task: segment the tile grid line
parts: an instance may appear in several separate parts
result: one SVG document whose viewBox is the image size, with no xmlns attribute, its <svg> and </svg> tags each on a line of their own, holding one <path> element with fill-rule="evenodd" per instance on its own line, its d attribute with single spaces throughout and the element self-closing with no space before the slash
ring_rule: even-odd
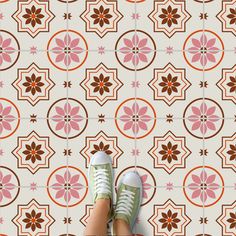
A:
<svg viewBox="0 0 236 236">
<path fill-rule="evenodd" d="M 69 195 L 67 189 L 68 191 L 68 184 L 69 180 L 68 169 L 69 164 L 68 163 L 68 155 L 66 151 L 66 175 L 65 173 L 66 189 L 65 193 L 66 199 L 66 216 L 68 220 L 69 212 L 68 201 L 68 197 Z M 65 112 L 67 116 L 66 119 L 65 124 L 66 130 L 67 128 L 65 144 L 67 150 L 68 144 L 68 105 L 68 87 L 66 87 L 66 106 L 64 106 Z M 66 20 L 66 35 L 65 37 L 66 45 L 68 45 L 68 38 L 67 36 L 69 31 L 69 27 L 68 25 L 69 23 L 67 18 Z M 66 64 L 66 82 L 68 82 L 69 71 L 69 67 L 67 62 Z M 67 223 L 66 226 L 66 235 L 69 235 L 69 228 L 68 230 L 69 225 Z M 66 2 L 65 11 L 66 9 L 66 14 L 68 14 L 68 0 Z M 67 59 L 68 61 L 68 58 Z"/>
<path fill-rule="evenodd" d="M 134 53 L 135 59 L 134 77 L 134 90 L 135 108 L 135 113 L 137 112 L 136 110 L 137 92 L 137 85 L 136 87 L 137 79 L 137 66 L 136 62 L 137 58 L 137 50 L 135 50 L 135 55 Z M 135 126 L 134 143 L 134 150 L 130 151 L 133 152 L 134 152 L 134 161 L 135 171 L 137 171 L 137 138 L 137 125 L 135 122 Z M 134 22 L 134 26 L 135 44 L 135 48 L 137 44 L 137 37 L 136 39 L 137 31 L 137 20 L 136 16 L 137 12 L 137 0 L 135 0 L 134 5 L 134 15 L 135 13 Z M 136 224 L 133 230 L 136 236 Z M 132 154 L 133 156 L 133 153 Z"/>
<path fill-rule="evenodd" d="M 203 170 L 201 171 L 205 171 L 205 138 L 205 132 L 203 131 L 202 147 L 203 151 L 203 156 L 202 160 Z M 205 104 L 205 85 L 204 87 L 205 79 L 205 65 L 203 62 L 203 68 L 202 66 L 203 72 L 202 70 L 203 82 L 202 95 L 203 100 L 203 104 Z M 203 205 L 202 210 L 202 214 L 203 219 L 202 230 L 203 236 L 205 236 L 205 230 L 206 226 L 204 221 L 205 215 L 205 203 L 203 198 L 202 205 Z M 202 8 L 203 14 L 203 18 L 202 25 L 203 35 L 205 35 L 205 16 L 204 18 L 205 12 L 205 0 L 203 0 Z M 205 57 L 205 48 L 204 46 L 203 53 L 203 57 L 204 61 L 206 60 Z M 205 129 L 205 119 L 203 119 L 203 129 Z"/>
<path fill-rule="evenodd" d="M 187 50 L 179 49 L 174 49 L 171 51 L 176 52 L 201 52 L 204 50 L 193 50 L 185 49 Z M 3 48 L 2 52 L 13 52 L 11 53 L 18 52 L 31 52 L 31 50 L 29 49 L 11 50 L 4 50 Z M 101 51 L 96 49 L 80 50 L 81 51 L 71 49 L 70 51 L 73 52 L 95 52 L 99 53 Z M 204 49 L 205 51 L 216 52 L 235 52 L 235 50 L 233 48 L 232 50 L 228 49 L 220 50 L 222 49 L 216 50 L 210 50 Z M 117 49 L 119 50 L 111 49 L 105 49 L 104 52 L 130 52 L 130 50 L 123 50 Z M 55 50 L 37 49 L 36 52 L 41 52 L 39 53 L 48 52 L 61 52 L 57 50 Z M 166 49 L 157 49 L 155 50 L 151 49 L 147 51 L 150 52 L 166 52 Z M 146 52 L 144 49 L 143 52 Z"/>
<path fill-rule="evenodd" d="M 54 119 L 51 117 L 37 117 L 38 120 L 56 120 L 58 119 Z M 236 120 L 236 118 L 234 117 L 220 117 L 219 120 Z M 151 120 L 165 120 L 168 118 L 164 117 L 150 117 Z M 189 120 L 189 118 L 188 117 L 184 118 L 186 117 L 174 117 L 171 119 L 176 120 Z M 107 117 L 103 119 L 107 120 L 119 120 L 122 118 L 118 117 Z M 95 117 L 88 117 L 83 119 L 90 120 L 99 120 L 99 118 Z M 18 119 L 14 119 L 17 120 L 29 120 L 32 118 L 28 117 L 21 117 Z"/>
<path fill-rule="evenodd" d="M 2 207 L 0 207 L 0 217 L 2 217 Z M 2 71 L 0 71 L 0 81 L 3 81 L 1 80 L 2 76 Z M 2 29 L 2 22 L 0 19 L 0 29 Z M 2 90 L 0 87 L 0 97 L 2 97 Z M 0 165 L 2 165 L 2 159 L 0 155 Z M 2 150 L 2 146 L 0 141 L 0 152 Z M 2 226 L 2 224 L 0 224 L 0 232 L 2 232 L 1 228 Z"/>
<path fill-rule="evenodd" d="M 2 80 L 2 71 L 0 71 L 0 83 Z M 2 97 L 2 88 L 0 88 L 0 97 Z M 2 29 L 2 22 L 0 19 L 0 29 Z M 2 146 L 0 141 L 0 152 L 2 150 Z M 1 166 L 1 162 L 2 158 L 0 158 L 0 164 Z M 0 211 L 1 213 L 1 208 L 0 207 Z M 1 214 L 0 215 L 1 217 Z M 1 225 L 1 224 L 0 223 L 0 225 Z"/>
<path fill-rule="evenodd" d="M 134 89 L 134 93 L 135 103 L 136 105 L 137 97 L 137 88 L 136 84 L 137 80 L 137 66 L 136 62 L 137 58 L 137 50 L 135 50 L 135 62 L 134 79 L 135 86 Z M 134 165 L 135 167 L 135 171 L 137 171 L 137 152 L 136 154 L 137 146 L 137 127 L 135 123 L 135 127 L 134 142 L 134 157 L 135 161 Z M 137 21 L 136 17 L 137 11 L 137 4 L 136 0 L 135 0 L 134 7 L 134 12 L 135 16 L 134 23 L 134 32 L 135 30 L 134 34 L 136 37 L 137 33 Z M 136 40 L 137 40 L 135 36 L 135 47 L 137 44 Z M 135 108 L 135 112 L 137 112 L 136 110 Z M 136 109 L 136 106 L 135 107 Z"/>
<path fill-rule="evenodd" d="M 25 53 L 27 52 L 31 54 L 35 57 L 35 55 L 39 55 L 38 53 L 42 53 L 59 52 L 55 50 L 37 50 L 37 52 L 35 53 L 37 54 L 32 54 L 30 50 L 24 50 L 20 49 L 22 50 L 2 50 L 2 52 L 9 52 L 13 53 L 16 52 Z M 235 54 L 236 52 L 236 50 L 207 50 L 206 48 L 205 52 L 209 51 L 210 52 L 220 52 L 229 53 L 231 52 Z M 164 51 L 166 55 L 173 58 L 175 56 L 171 55 L 167 55 L 166 50 L 164 49 L 159 49 L 157 50 L 149 50 L 152 52 L 160 53 L 164 53 Z M 99 54 L 101 55 L 100 56 L 106 57 L 106 52 L 109 53 L 121 52 L 121 50 L 114 50 L 110 49 L 112 50 L 104 50 L 104 55 Z M 173 50 L 173 53 L 178 53 L 189 52 L 191 51 L 187 49 L 188 50 L 183 50 L 179 49 L 181 50 Z M 89 50 L 81 50 L 84 52 L 98 53 L 101 51 L 97 50 L 93 50 L 91 49 Z M 204 50 L 193 50 L 191 52 L 201 52 Z M 70 51 L 73 52 L 77 52 L 79 51 L 73 50 Z M 127 51 L 123 50 L 122 52 L 129 52 L 131 51 Z"/>
<path fill-rule="evenodd" d="M 137 58 L 136 56 L 137 50 L 135 50 L 135 59 L 134 76 L 134 101 L 136 105 L 137 97 L 137 88 L 136 84 L 137 80 L 137 66 L 136 62 Z M 134 151 L 134 166 L 136 172 L 137 170 L 137 151 L 136 153 L 137 147 L 137 136 L 136 129 L 137 127 L 135 123 L 134 145 L 134 150 L 133 150 L 130 152 Z M 137 20 L 136 16 L 137 12 L 137 0 L 135 0 L 134 5 L 134 15 L 135 13 L 134 22 L 134 33 L 136 36 L 137 32 Z M 135 235 L 136 235 L 137 228 L 135 224 L 134 230 L 133 228 Z M 135 36 L 135 46 L 137 45 L 136 38 Z M 135 111 L 135 116 L 137 112 L 138 111 Z M 135 107 L 136 109 L 136 106 Z M 132 154 L 133 156 L 133 153 Z"/>
<path fill-rule="evenodd" d="M 219 188 L 226 189 L 235 189 L 235 186 L 225 185 L 220 185 Z M 166 185 L 150 185 L 150 188 L 157 188 L 155 189 L 162 188 L 166 188 Z M 174 188 L 172 189 L 187 188 L 189 187 L 186 185 L 177 185 L 172 187 Z M 13 188 L 21 188 L 30 189 L 31 187 L 32 186 L 27 186 L 22 185 L 18 186 L 14 186 Z M 37 186 L 37 188 L 46 189 L 50 189 L 54 187 L 46 185 L 44 186 Z M 89 186 L 82 186 L 83 189 L 89 188 Z M 113 186 L 116 188 L 119 186 Z M 174 190 L 169 190 L 172 191 Z"/>
<path fill-rule="evenodd" d="M 66 178 L 67 183 L 66 188 L 67 186 L 66 193 L 66 212 L 67 220 L 69 217 L 69 203 L 68 199 L 69 193 L 68 189 L 69 177 L 69 158 L 68 154 L 69 138 L 69 134 L 68 130 L 69 126 L 68 111 L 68 106 L 66 111 L 67 115 L 66 123 L 67 127 L 66 142 L 66 173 L 67 171 Z M 69 35 L 69 20 L 67 16 L 66 23 L 66 42 L 67 40 L 66 44 L 68 47 L 68 40 L 69 40 L 67 36 Z M 66 71 L 66 82 L 68 85 L 69 79 L 69 67 L 68 62 L 67 60 Z M 68 105 L 69 92 L 69 88 L 67 85 L 66 87 L 66 104 Z M 66 3 L 66 13 L 68 17 L 69 9 L 69 0 L 67 0 Z M 67 222 L 66 227 L 66 232 L 67 236 L 69 235 L 69 225 Z M 68 61 L 68 56 L 67 59 Z"/>
</svg>

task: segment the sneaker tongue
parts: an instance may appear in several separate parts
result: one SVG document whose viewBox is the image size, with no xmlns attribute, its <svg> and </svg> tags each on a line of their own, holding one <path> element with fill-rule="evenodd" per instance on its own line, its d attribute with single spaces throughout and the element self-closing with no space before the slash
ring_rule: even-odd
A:
<svg viewBox="0 0 236 236">
<path fill-rule="evenodd" d="M 124 184 L 124 189 L 131 191 L 131 192 L 135 192 L 136 190 L 136 188 L 132 186 Z"/>
<path fill-rule="evenodd" d="M 95 200 L 100 199 L 110 199 L 111 197 L 111 195 L 107 193 L 96 193 L 98 194 L 94 196 L 94 199 L 97 199 Z M 102 164 L 94 166 L 95 169 L 108 169 L 108 167 L 106 166 L 107 165 Z"/>
<path fill-rule="evenodd" d="M 120 219 L 124 220 L 130 225 L 132 225 L 132 222 L 129 221 L 131 220 L 130 217 L 128 215 L 121 213 L 116 213 L 115 218 L 116 219 Z M 124 184 L 122 184 L 120 192 L 121 190 L 122 192 L 122 189 L 128 190 L 132 192 L 133 192 L 137 191 L 135 187 Z"/>
<path fill-rule="evenodd" d="M 93 167 L 96 169 L 107 169 L 106 165 L 104 164 L 100 164 Z"/>
</svg>

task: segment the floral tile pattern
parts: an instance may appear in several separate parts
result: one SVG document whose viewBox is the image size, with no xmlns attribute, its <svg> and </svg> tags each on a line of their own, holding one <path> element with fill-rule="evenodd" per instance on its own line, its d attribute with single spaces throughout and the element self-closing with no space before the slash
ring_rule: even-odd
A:
<svg viewBox="0 0 236 236">
<path fill-rule="evenodd" d="M 15 236 L 81 236 L 93 208 L 92 200 L 89 191 L 87 172 L 91 156 L 98 151 L 103 151 L 111 156 L 114 170 L 114 182 L 115 190 L 122 175 L 131 170 L 139 171 L 143 185 L 143 202 L 133 232 L 143 236 L 236 236 L 236 106 L 236 67 L 235 62 L 236 0 L 21 0 L 0 0 L 0 207 L 0 235 Z M 111 221 L 107 227 L 111 234 Z"/>
</svg>

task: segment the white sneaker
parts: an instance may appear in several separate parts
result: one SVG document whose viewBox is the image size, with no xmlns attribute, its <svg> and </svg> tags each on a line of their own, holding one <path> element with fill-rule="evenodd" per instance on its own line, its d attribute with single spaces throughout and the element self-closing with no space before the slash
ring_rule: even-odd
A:
<svg viewBox="0 0 236 236">
<path fill-rule="evenodd" d="M 100 151 L 95 153 L 92 157 L 90 161 L 88 172 L 89 186 L 93 196 L 93 200 L 94 204 L 98 199 L 110 199 L 111 201 L 111 210 L 109 214 L 109 217 L 111 217 L 112 211 L 113 188 L 113 175 L 112 162 L 111 157 L 106 154 L 105 152 Z"/>
<path fill-rule="evenodd" d="M 141 205 L 142 199 L 142 182 L 140 177 L 138 173 L 136 172 L 127 172 L 124 176 L 119 184 L 118 188 L 117 197 L 116 209 L 115 210 L 114 219 L 121 219 L 126 221 L 126 222 L 130 225 L 131 231 L 134 225 Z"/>
</svg>

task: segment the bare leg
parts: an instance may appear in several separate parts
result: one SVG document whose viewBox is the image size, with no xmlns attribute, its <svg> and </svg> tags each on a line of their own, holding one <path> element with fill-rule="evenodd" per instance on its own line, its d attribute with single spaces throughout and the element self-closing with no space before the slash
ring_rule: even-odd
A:
<svg viewBox="0 0 236 236">
<path fill-rule="evenodd" d="M 87 224 L 84 235 L 89 236 L 106 236 L 107 234 L 107 227 L 108 215 L 110 208 L 110 199 L 98 199 L 95 204 L 90 217 Z"/>
<path fill-rule="evenodd" d="M 121 219 L 116 219 L 114 222 L 113 226 L 113 230 L 116 236 L 132 236 L 132 235 L 129 224 L 125 221 Z"/>
</svg>

